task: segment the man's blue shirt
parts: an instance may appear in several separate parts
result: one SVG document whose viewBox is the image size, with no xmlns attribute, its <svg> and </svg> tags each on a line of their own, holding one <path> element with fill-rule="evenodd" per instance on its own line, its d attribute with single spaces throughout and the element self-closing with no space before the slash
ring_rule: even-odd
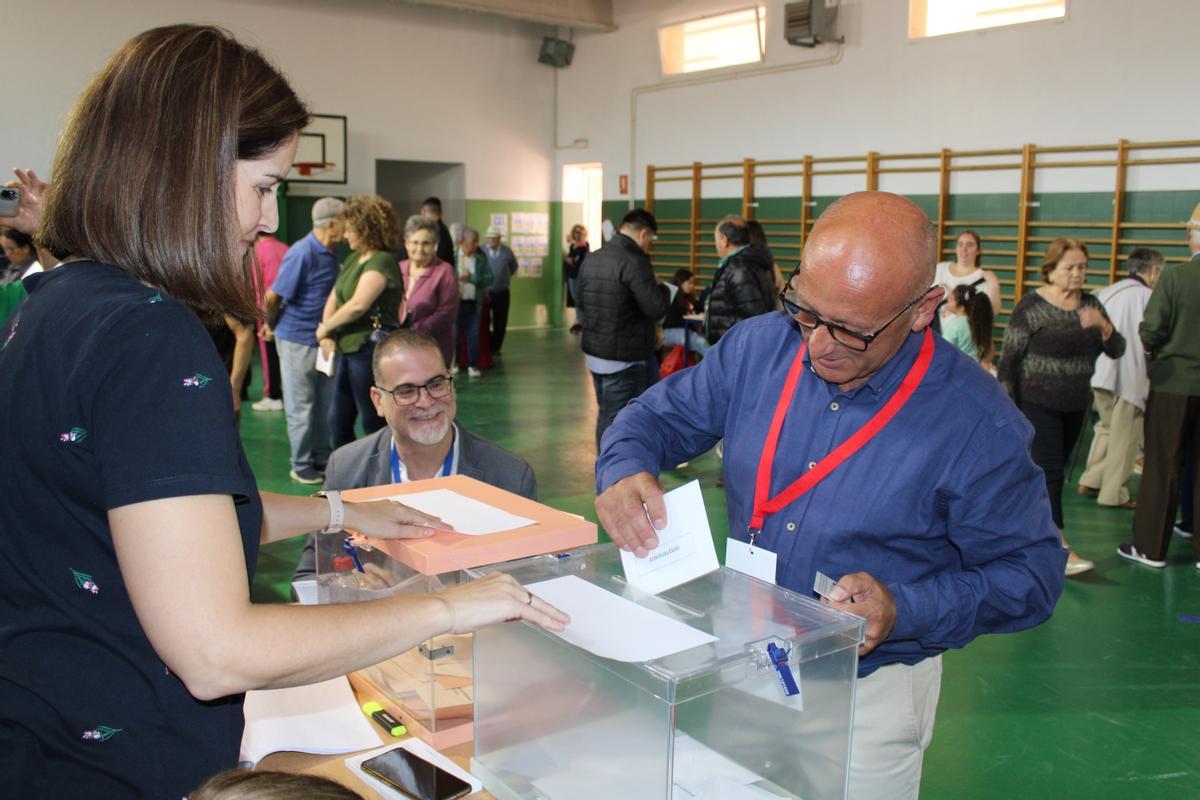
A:
<svg viewBox="0 0 1200 800">
<path fill-rule="evenodd" d="M 967 643 L 982 633 L 1009 632 L 1035 626 L 1049 617 L 1062 590 L 1066 554 L 1053 523 L 1043 475 L 1029 457 L 1032 428 L 992 377 L 942 338 L 935 336 L 933 360 L 921 385 L 892 421 L 871 441 L 816 486 L 766 521 L 757 543 L 778 554 L 777 584 L 809 597 L 817 570 L 836 579 L 853 572 L 867 571 L 888 587 L 896 601 L 896 624 L 889 638 L 860 661 L 860 677 L 888 663 L 912 663 Z M 724 472 L 731 537 L 746 541 L 760 454 L 790 366 L 803 340 L 797 326 L 779 311 L 740 322 L 697 364 L 651 387 L 622 411 L 604 436 L 596 473 L 598 493 L 632 473 L 655 473 L 705 452 L 724 437 Z M 896 355 L 865 383 L 848 394 L 818 377 L 806 363 L 781 432 L 769 493 L 773 498 L 860 428 L 888 401 L 914 362 L 924 334 L 911 334 Z"/>
<path fill-rule="evenodd" d="M 323 309 L 340 269 L 335 255 L 310 233 L 290 247 L 282 261 L 279 274 L 271 288 L 283 301 L 281 313 L 274 332 L 278 338 L 312 347 L 317 347 L 315 331 L 322 318 Z"/>
</svg>

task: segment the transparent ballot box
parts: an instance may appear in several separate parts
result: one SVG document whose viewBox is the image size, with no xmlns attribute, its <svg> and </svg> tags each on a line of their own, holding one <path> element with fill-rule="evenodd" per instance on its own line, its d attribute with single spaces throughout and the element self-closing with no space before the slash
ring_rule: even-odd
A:
<svg viewBox="0 0 1200 800">
<path fill-rule="evenodd" d="M 549 800 L 717 800 L 787 798 L 841 798 L 845 796 L 859 643 L 863 641 L 865 621 L 725 567 L 658 595 L 645 594 L 625 583 L 619 553 L 613 545 L 600 545 L 557 556 L 531 558 L 469 572 L 473 577 L 504 570 L 526 586 L 570 575 L 716 639 L 655 660 L 636 663 L 602 657 L 555 634 L 524 622 L 492 626 L 476 632 L 474 646 L 475 741 L 472 771 L 497 798 Z M 595 639 L 632 641 L 643 632 L 620 624 L 620 631 L 605 631 Z"/>
<path fill-rule="evenodd" d="M 356 539 L 349 545 L 345 535 L 316 534 L 317 599 L 319 603 L 357 603 L 401 594 L 439 591 L 464 579 L 463 569 L 591 544 L 598 538 L 595 524 L 463 476 L 443 478 L 342 492 L 347 501 L 371 501 L 436 490 L 448 490 L 531 521 L 528 525 L 480 536 L 441 532 L 427 539 L 403 540 Z M 471 741 L 473 713 L 472 666 L 472 635 L 440 635 L 396 657 L 351 674 L 349 679 L 361 696 L 376 700 L 404 723 L 410 732 L 439 749 Z"/>
</svg>

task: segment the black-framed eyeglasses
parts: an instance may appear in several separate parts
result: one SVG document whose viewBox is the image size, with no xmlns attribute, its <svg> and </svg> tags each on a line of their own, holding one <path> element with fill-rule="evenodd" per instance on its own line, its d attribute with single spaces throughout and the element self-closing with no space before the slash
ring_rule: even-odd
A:
<svg viewBox="0 0 1200 800">
<path fill-rule="evenodd" d="M 828 329 L 833 339 L 844 346 L 860 352 L 866 351 L 871 343 L 888 327 L 927 296 L 937 286 L 932 286 L 907 304 L 894 316 L 881 326 L 871 333 L 860 333 L 838 324 L 823 319 L 814 312 L 795 303 L 786 296 L 786 291 L 781 291 L 779 297 L 785 310 L 801 328 L 810 333 L 823 326 Z"/>
<path fill-rule="evenodd" d="M 453 386 L 453 376 L 441 375 L 433 378 L 424 384 L 420 385 L 408 384 L 401 384 L 390 390 L 375 384 L 377 389 L 385 394 L 390 394 L 395 402 L 399 405 L 408 405 L 417 402 L 421 390 L 424 389 L 431 399 L 443 399 L 451 393 Z"/>
</svg>

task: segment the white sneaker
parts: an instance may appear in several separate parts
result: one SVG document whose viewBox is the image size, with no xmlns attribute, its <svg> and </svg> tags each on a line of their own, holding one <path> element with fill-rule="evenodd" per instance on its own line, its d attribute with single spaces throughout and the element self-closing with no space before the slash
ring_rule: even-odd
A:
<svg viewBox="0 0 1200 800">
<path fill-rule="evenodd" d="M 451 375 L 460 373 L 460 369 L 456 363 L 452 363 L 450 367 L 450 371 Z"/>
<path fill-rule="evenodd" d="M 282 400 L 265 397 L 259 401 L 252 404 L 251 407 L 254 411 L 263 412 L 267 412 L 284 411 Z"/>
<path fill-rule="evenodd" d="M 468 373 L 469 377 L 479 377 L 483 374 L 480 370 L 472 366 L 468 366 Z"/>
</svg>

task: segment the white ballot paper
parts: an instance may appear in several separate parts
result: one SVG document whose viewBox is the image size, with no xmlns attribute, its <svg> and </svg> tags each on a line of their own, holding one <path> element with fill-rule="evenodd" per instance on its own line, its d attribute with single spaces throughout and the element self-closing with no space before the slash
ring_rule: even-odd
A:
<svg viewBox="0 0 1200 800">
<path fill-rule="evenodd" d="M 322 349 L 318 346 L 316 356 L 315 367 L 316 371 L 333 378 L 335 372 L 335 357 L 332 353 L 326 358 Z"/>
<path fill-rule="evenodd" d="M 715 637 L 596 586 L 576 576 L 572 575 L 529 584 L 524 587 L 533 594 L 570 615 L 571 621 L 564 631 L 554 633 L 566 641 L 601 657 L 627 662 L 643 662 L 655 660 L 702 645 L 717 641 Z"/>
<path fill-rule="evenodd" d="M 660 544 L 643 559 L 625 550 L 620 551 L 626 578 L 631 585 L 652 594 L 656 594 L 718 569 L 719 565 L 698 479 L 663 495 L 667 517 L 667 527 L 657 533 Z"/>
<path fill-rule="evenodd" d="M 620 551 L 627 582 L 646 592 L 656 594 L 718 569 L 719 565 L 698 479 L 663 495 L 667 518 L 667 528 L 657 532 L 659 545 L 644 558 L 639 558 L 631 552 Z"/>
<path fill-rule="evenodd" d="M 347 678 L 343 676 L 316 684 L 273 690 L 247 691 L 244 706 L 245 724 L 240 753 L 240 761 L 255 764 L 268 754 L 282 750 L 324 754 L 346 753 L 378 746 L 381 741 L 368 719 L 359 709 Z"/>
<path fill-rule="evenodd" d="M 470 535 L 483 535 L 516 529 L 536 524 L 535 520 L 521 517 L 448 489 L 436 489 L 428 491 L 393 496 L 386 499 L 402 503 L 421 512 L 438 517 L 452 526 L 455 533 Z"/>
</svg>

